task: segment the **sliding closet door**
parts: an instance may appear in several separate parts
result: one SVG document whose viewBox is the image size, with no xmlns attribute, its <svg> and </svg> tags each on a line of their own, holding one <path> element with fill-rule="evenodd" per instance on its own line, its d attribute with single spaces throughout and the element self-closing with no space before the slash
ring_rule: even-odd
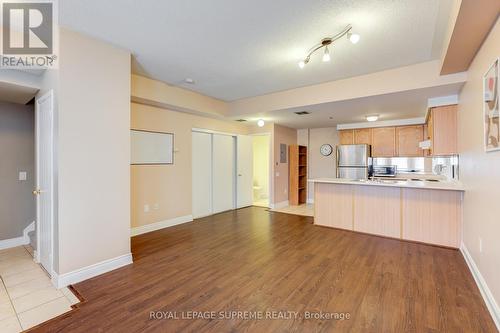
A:
<svg viewBox="0 0 500 333">
<path fill-rule="evenodd" d="M 207 133 L 192 132 L 192 196 L 193 200 L 192 205 L 193 217 L 198 218 L 212 214 L 212 135 Z"/>
<path fill-rule="evenodd" d="M 213 158 L 212 164 L 213 166 L 212 172 L 213 196 L 213 213 L 216 213 L 233 209 L 235 208 L 235 139 L 233 136 L 225 135 L 213 134 L 212 158 Z"/>
</svg>

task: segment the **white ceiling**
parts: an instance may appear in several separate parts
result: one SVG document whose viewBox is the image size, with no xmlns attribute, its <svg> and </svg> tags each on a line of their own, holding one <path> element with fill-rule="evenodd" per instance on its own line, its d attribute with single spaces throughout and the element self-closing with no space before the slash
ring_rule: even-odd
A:
<svg viewBox="0 0 500 333">
<path fill-rule="evenodd" d="M 444 29 L 452 0 L 339 0 L 335 1 L 315 0 L 259 0 L 245 1 L 223 0 L 199 1 L 187 0 L 65 0 L 59 2 L 60 24 L 132 51 L 133 57 L 133 72 L 228 101 L 359 75 L 435 59 L 442 48 Z M 332 63 L 321 63 L 320 54 L 315 55 L 311 63 L 301 71 L 296 64 L 307 50 L 324 37 L 334 35 L 348 24 L 352 24 L 355 32 L 361 34 L 361 40 L 356 46 L 343 39 L 331 49 Z M 197 81 L 193 86 L 182 82 L 189 77 Z"/>
<path fill-rule="evenodd" d="M 279 110 L 263 113 L 257 113 L 244 118 L 244 119 L 254 122 L 260 118 L 293 128 L 314 128 L 331 127 L 341 124 L 361 122 L 366 122 L 366 115 L 379 114 L 379 121 L 388 120 L 395 120 L 421 117 L 425 116 L 427 109 L 427 103 L 429 98 L 445 96 L 457 94 L 460 90 L 463 84 L 453 84 L 444 86 L 414 90 L 404 92 L 381 95 L 321 104 L 316 105 L 303 108 L 294 108 L 283 110 Z M 295 115 L 296 111 L 306 111 L 311 113 L 307 115 Z"/>
</svg>

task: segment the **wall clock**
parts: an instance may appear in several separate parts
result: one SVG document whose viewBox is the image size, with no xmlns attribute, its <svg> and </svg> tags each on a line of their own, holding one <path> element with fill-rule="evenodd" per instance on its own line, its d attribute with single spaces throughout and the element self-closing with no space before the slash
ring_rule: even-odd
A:
<svg viewBox="0 0 500 333">
<path fill-rule="evenodd" d="M 323 156 L 327 156 L 331 155 L 331 154 L 333 150 L 332 146 L 329 144 L 323 144 L 320 148 L 320 152 Z"/>
</svg>

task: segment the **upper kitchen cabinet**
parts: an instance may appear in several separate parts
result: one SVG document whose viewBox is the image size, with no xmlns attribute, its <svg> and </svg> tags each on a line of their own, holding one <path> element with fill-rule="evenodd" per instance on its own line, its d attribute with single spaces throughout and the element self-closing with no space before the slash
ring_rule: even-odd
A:
<svg viewBox="0 0 500 333">
<path fill-rule="evenodd" d="M 436 156 L 445 155 L 451 155 L 458 154 L 457 141 L 458 141 L 457 136 L 457 105 L 449 105 L 445 106 L 435 107 L 430 109 L 427 122 L 427 140 L 431 141 L 430 155 Z"/>
<path fill-rule="evenodd" d="M 396 127 L 382 127 L 380 128 L 372 128 L 372 157 L 392 157 L 396 156 Z"/>
<path fill-rule="evenodd" d="M 372 144 L 372 129 L 370 128 L 364 128 L 362 129 L 355 129 L 354 132 L 354 144 Z"/>
<path fill-rule="evenodd" d="M 354 130 L 340 130 L 339 133 L 339 141 L 341 145 L 348 144 L 353 144 L 354 142 Z"/>
<path fill-rule="evenodd" d="M 423 140 L 424 134 L 424 125 L 417 125 L 415 126 L 405 126 L 396 128 L 396 135 L 397 155 L 407 157 L 418 157 L 424 155 L 423 150 L 419 147 L 419 143 Z"/>
</svg>

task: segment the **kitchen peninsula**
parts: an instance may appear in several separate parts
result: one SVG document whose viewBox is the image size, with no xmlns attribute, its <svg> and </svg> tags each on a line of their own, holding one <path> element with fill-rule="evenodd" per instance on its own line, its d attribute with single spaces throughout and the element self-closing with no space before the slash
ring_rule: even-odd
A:
<svg viewBox="0 0 500 333">
<path fill-rule="evenodd" d="M 309 183 L 314 183 L 314 225 L 343 229 L 394 238 L 456 248 L 460 247 L 462 231 L 462 203 L 464 190 L 460 182 L 450 181 L 435 182 L 427 181 L 364 180 L 356 181 L 333 178 L 323 178 L 319 179 L 310 179 Z"/>
</svg>

